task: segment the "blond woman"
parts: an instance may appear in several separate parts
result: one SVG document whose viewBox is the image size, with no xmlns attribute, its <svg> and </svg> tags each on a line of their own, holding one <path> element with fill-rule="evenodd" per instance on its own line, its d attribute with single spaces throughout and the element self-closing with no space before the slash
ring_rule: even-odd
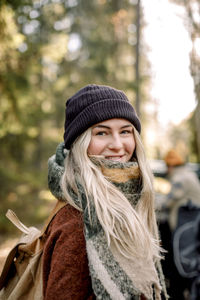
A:
<svg viewBox="0 0 200 300">
<path fill-rule="evenodd" d="M 49 228 L 44 251 L 43 270 L 44 300 L 57 299 L 61 300 L 106 299 L 120 300 L 127 299 L 156 299 L 167 298 L 160 262 L 161 257 L 159 241 L 154 209 L 154 195 L 152 183 L 152 175 L 145 157 L 144 151 L 140 137 L 141 126 L 140 121 L 128 99 L 122 91 L 106 86 L 91 84 L 81 89 L 66 102 L 66 110 L 64 142 L 59 145 L 55 155 L 49 159 L 49 172 L 48 177 L 50 190 L 58 200 L 66 202 L 66 206 L 61 209 L 54 219 Z"/>
</svg>

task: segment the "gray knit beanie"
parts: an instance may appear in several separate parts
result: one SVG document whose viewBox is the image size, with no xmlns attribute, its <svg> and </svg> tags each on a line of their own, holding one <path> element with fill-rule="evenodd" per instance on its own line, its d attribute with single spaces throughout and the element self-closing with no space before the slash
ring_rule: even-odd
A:
<svg viewBox="0 0 200 300">
<path fill-rule="evenodd" d="M 65 129 L 64 136 L 65 148 L 70 150 L 70 147 L 77 137 L 79 136 L 86 130 L 93 125 L 106 120 L 113 118 L 123 118 L 129 120 L 140 134 L 141 129 L 141 125 L 139 120 L 133 107 L 130 103 L 126 95 L 121 91 L 108 86 L 90 84 L 81 89 L 66 102 L 66 115 L 64 129 Z"/>
</svg>

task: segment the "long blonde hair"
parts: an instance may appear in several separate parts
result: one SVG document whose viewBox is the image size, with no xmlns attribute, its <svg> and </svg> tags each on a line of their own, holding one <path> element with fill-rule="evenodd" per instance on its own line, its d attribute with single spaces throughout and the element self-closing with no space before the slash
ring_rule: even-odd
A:
<svg viewBox="0 0 200 300">
<path fill-rule="evenodd" d="M 65 170 L 61 180 L 61 185 L 63 193 L 66 199 L 71 205 L 80 210 L 81 208 L 77 206 L 67 190 L 69 185 L 78 196 L 78 188 L 76 182 L 76 176 L 78 174 L 85 191 L 88 207 L 90 207 L 92 200 L 95 208 L 98 219 L 105 233 L 108 244 L 112 241 L 120 252 L 129 259 L 141 257 L 147 260 L 150 258 L 155 260 L 160 259 L 160 251 L 157 227 L 154 209 L 154 197 L 152 179 L 153 177 L 145 157 L 143 146 L 139 134 L 134 127 L 134 133 L 136 144 L 136 155 L 140 170 L 143 184 L 142 188 L 141 197 L 135 209 L 131 205 L 125 196 L 111 183 L 105 178 L 101 171 L 91 160 L 88 156 L 87 151 L 91 138 L 91 127 L 81 135 L 77 139 L 73 144 L 65 160 Z"/>
</svg>

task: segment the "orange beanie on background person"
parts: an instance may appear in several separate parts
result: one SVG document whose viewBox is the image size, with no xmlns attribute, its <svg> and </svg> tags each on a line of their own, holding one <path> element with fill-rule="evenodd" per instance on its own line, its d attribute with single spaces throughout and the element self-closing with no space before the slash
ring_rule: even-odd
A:
<svg viewBox="0 0 200 300">
<path fill-rule="evenodd" d="M 164 158 L 164 160 L 167 166 L 176 166 L 183 165 L 185 162 L 183 158 L 176 150 L 172 149 L 170 150 L 169 150 Z"/>
</svg>

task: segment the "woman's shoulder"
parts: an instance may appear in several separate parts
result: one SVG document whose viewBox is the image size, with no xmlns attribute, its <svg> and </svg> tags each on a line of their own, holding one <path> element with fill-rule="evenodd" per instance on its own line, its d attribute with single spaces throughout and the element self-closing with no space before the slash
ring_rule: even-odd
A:
<svg viewBox="0 0 200 300">
<path fill-rule="evenodd" d="M 51 222 L 48 229 L 47 234 L 49 234 L 56 231 L 60 231 L 60 232 L 64 231 L 79 230 L 83 230 L 83 226 L 82 213 L 70 205 L 68 204 L 67 204 L 59 210 Z"/>
</svg>

